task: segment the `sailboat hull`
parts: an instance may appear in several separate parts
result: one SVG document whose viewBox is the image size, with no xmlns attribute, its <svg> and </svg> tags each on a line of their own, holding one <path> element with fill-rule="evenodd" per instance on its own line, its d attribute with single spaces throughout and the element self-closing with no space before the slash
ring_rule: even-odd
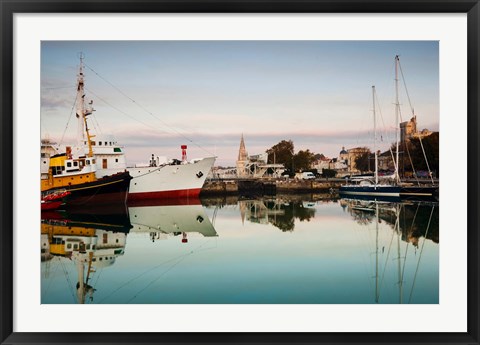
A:
<svg viewBox="0 0 480 345">
<path fill-rule="evenodd" d="M 358 186 L 355 185 L 351 186 L 341 186 L 339 190 L 339 195 L 346 195 L 353 196 L 351 195 L 361 196 L 365 196 L 388 197 L 400 197 L 401 188 L 396 186 Z"/>
<path fill-rule="evenodd" d="M 401 189 L 400 194 L 403 196 L 411 196 L 428 197 L 432 197 L 438 194 L 438 187 L 432 186 L 402 186 Z"/>
</svg>

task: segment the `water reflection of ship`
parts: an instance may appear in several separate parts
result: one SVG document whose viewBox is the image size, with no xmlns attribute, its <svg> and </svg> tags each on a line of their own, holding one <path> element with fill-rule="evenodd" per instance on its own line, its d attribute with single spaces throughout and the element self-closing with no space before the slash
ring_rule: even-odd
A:
<svg viewBox="0 0 480 345">
<path fill-rule="evenodd" d="M 264 224 L 271 224 L 283 231 L 293 231 L 295 227 L 295 219 L 299 219 L 301 221 L 307 221 L 315 216 L 315 202 L 309 201 L 290 200 L 277 198 L 273 198 L 271 199 L 263 199 L 241 200 L 238 201 L 239 206 L 242 219 L 242 223 L 246 220 L 253 223 Z"/>
<path fill-rule="evenodd" d="M 110 266 L 114 264 L 117 257 L 124 254 L 127 234 L 132 225 L 125 223 L 125 218 L 117 214 L 119 222 L 106 222 L 105 214 L 93 215 L 89 217 L 83 217 L 79 214 L 69 215 L 57 212 L 55 213 L 42 213 L 41 228 L 41 257 L 45 267 L 45 275 L 49 274 L 51 264 L 56 264 L 61 267 L 73 296 L 77 295 L 76 302 L 82 304 L 93 301 L 93 294 L 96 290 L 91 282 L 93 274 L 97 271 Z M 77 283 L 73 283 L 67 271 L 66 262 L 74 262 L 77 270 Z"/>
<path fill-rule="evenodd" d="M 199 199 L 193 199 L 185 200 L 177 200 L 176 203 L 170 203 L 149 201 L 149 204 L 144 203 L 140 204 L 131 204 L 128 209 L 133 228 L 132 233 L 148 233 L 151 241 L 154 242 L 161 239 L 165 239 L 170 236 L 182 236 L 182 243 L 187 243 L 189 234 L 200 234 L 205 237 L 214 237 L 218 236 L 212 223 L 206 214 Z"/>
<path fill-rule="evenodd" d="M 398 303 L 411 302 L 425 244 L 428 239 L 438 244 L 438 203 L 413 202 L 405 203 L 392 203 L 370 200 L 342 199 L 340 203 L 342 207 L 346 208 L 358 223 L 364 225 L 375 224 L 375 268 L 374 272 L 375 286 L 375 303 L 380 303 L 380 295 L 381 289 L 385 284 L 387 266 L 396 262 L 396 280 L 394 284 L 398 285 Z M 410 277 L 412 281 L 407 301 L 404 300 L 405 274 L 409 245 L 414 247 L 416 259 L 414 275 Z M 394 230 L 386 244 L 381 244 L 379 224 L 386 223 Z M 417 258 L 417 250 L 420 250 Z"/>
</svg>

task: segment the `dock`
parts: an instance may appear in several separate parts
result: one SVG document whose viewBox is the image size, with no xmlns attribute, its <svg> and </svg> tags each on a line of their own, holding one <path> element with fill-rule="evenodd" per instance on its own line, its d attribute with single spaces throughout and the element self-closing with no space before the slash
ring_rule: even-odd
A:
<svg viewBox="0 0 480 345">
<path fill-rule="evenodd" d="M 283 194 L 306 193 L 312 193 L 316 192 L 323 193 L 337 191 L 340 186 L 346 182 L 342 179 L 319 179 L 311 180 L 289 179 L 255 179 L 223 179 L 207 180 L 202 188 L 201 195 L 205 196 L 216 195 L 270 195 Z"/>
<path fill-rule="evenodd" d="M 332 194 L 338 194 L 339 187 L 346 183 L 346 179 L 334 178 L 319 178 L 308 180 L 289 178 L 231 178 L 227 179 L 214 179 L 206 180 L 201 192 L 201 196 L 217 196 L 221 195 L 228 196 L 236 195 L 245 196 L 266 196 L 280 194 L 327 193 Z M 421 184 L 426 185 L 432 180 L 425 180 Z M 417 181 L 404 181 L 412 183 Z M 435 180 L 437 186 L 439 181 Z"/>
</svg>

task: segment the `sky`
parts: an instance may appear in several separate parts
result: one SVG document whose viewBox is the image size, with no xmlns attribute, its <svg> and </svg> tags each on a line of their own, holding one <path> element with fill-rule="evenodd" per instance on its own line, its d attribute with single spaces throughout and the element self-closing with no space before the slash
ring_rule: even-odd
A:
<svg viewBox="0 0 480 345">
<path fill-rule="evenodd" d="M 417 116 L 418 130 L 426 128 L 437 131 L 439 127 L 439 41 L 42 41 L 41 46 L 41 135 L 62 144 L 75 143 L 77 125 L 75 114 L 76 83 L 80 51 L 84 54 L 86 101 L 92 100 L 96 111 L 89 119 L 89 126 L 97 137 L 113 135 L 125 149 L 127 162 L 132 164 L 148 162 L 151 155 L 181 158 L 181 145 L 188 144 L 188 159 L 215 155 L 219 166 L 235 166 L 242 134 L 249 154 L 260 154 L 282 140 L 292 140 L 296 151 L 309 149 L 313 153 L 321 153 L 331 158 L 338 157 L 340 150 L 363 146 L 373 148 L 373 118 L 372 85 L 376 88 L 377 99 L 375 107 L 377 117 L 378 147 L 386 150 L 395 140 L 395 55 L 400 55 L 399 98 L 402 122 L 412 117 L 412 107 Z"/>
</svg>

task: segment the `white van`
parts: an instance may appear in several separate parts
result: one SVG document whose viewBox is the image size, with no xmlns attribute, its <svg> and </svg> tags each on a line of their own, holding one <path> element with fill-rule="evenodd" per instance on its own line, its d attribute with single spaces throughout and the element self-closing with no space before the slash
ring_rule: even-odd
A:
<svg viewBox="0 0 480 345">
<path fill-rule="evenodd" d="M 315 175 L 311 172 L 301 172 L 303 173 L 298 173 L 296 174 L 296 178 L 301 179 L 307 180 L 310 179 L 315 179 Z"/>
</svg>

